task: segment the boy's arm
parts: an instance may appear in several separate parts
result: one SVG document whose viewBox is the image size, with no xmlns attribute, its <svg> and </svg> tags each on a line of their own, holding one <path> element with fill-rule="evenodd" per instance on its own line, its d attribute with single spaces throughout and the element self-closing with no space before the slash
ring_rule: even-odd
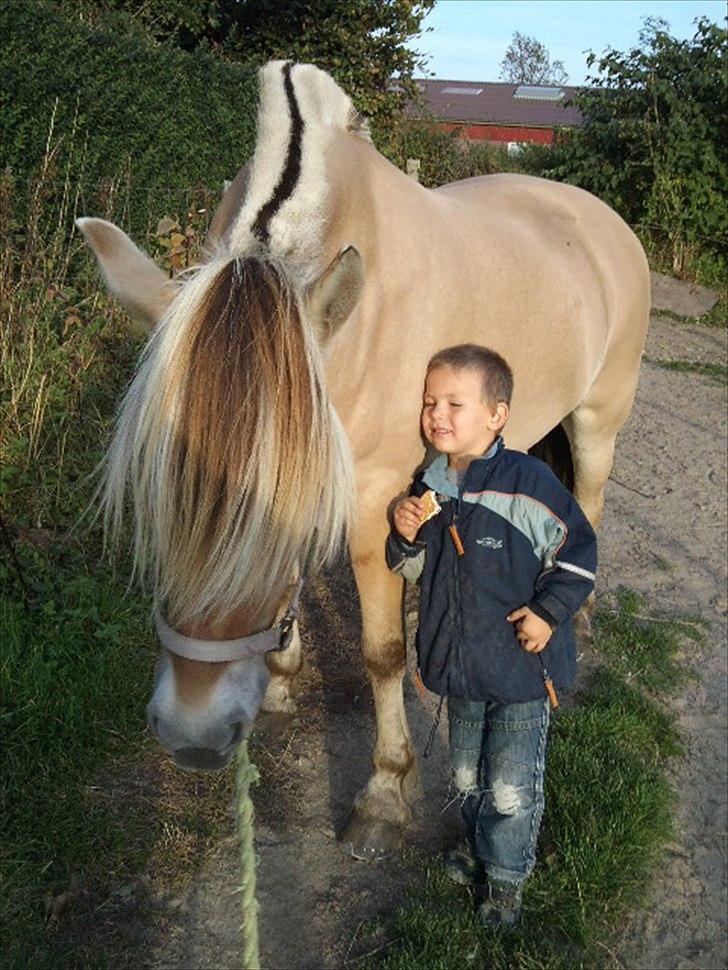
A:
<svg viewBox="0 0 728 970">
<path fill-rule="evenodd" d="M 403 577 L 408 583 L 415 584 L 419 580 L 424 564 L 426 542 L 416 537 L 412 542 L 405 539 L 393 526 L 387 539 L 385 551 L 387 564 L 390 570 Z M 408 497 L 420 497 L 423 488 L 416 478 L 409 490 Z"/>
<path fill-rule="evenodd" d="M 413 543 L 409 543 L 393 529 L 386 540 L 386 559 L 389 569 L 401 576 L 409 583 L 413 584 L 417 583 L 423 570 L 426 544 L 417 540 Z"/>
<path fill-rule="evenodd" d="M 549 505 L 565 528 L 558 537 L 557 544 L 547 551 L 544 564 L 546 568 L 537 581 L 534 595 L 528 605 L 530 609 L 554 628 L 575 614 L 593 591 L 597 564 L 597 545 L 595 533 L 574 497 L 554 478 L 555 487 L 549 489 Z"/>
</svg>

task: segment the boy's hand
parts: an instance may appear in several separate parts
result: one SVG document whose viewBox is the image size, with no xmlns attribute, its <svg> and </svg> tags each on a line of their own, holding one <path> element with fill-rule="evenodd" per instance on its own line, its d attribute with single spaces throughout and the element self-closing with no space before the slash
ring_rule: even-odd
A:
<svg viewBox="0 0 728 970">
<path fill-rule="evenodd" d="M 545 648 L 552 635 L 553 631 L 549 624 L 525 605 L 511 612 L 506 618 L 508 622 L 515 623 L 515 632 L 521 646 L 527 651 L 533 653 L 539 653 Z"/>
<path fill-rule="evenodd" d="M 413 543 L 421 525 L 421 517 L 424 511 L 423 503 L 419 497 L 411 496 L 401 500 L 395 507 L 393 517 L 395 530 L 408 542 Z"/>
</svg>

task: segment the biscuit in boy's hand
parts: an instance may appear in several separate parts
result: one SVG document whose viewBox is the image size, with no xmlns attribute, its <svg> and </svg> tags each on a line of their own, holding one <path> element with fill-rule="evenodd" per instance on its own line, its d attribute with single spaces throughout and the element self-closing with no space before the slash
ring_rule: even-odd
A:
<svg viewBox="0 0 728 970">
<path fill-rule="evenodd" d="M 420 523 L 423 524 L 427 521 L 435 516 L 441 511 L 441 507 L 436 498 L 434 490 L 429 490 L 420 497 L 420 500 L 424 506 L 423 510 L 420 514 Z"/>
</svg>

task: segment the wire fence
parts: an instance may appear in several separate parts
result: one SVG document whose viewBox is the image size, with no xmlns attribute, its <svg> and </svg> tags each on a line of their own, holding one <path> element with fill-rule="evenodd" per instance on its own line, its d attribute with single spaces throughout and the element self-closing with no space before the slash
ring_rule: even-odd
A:
<svg viewBox="0 0 728 970">
<path fill-rule="evenodd" d="M 225 179 L 215 185 L 193 184 L 182 186 L 138 186 L 133 183 L 132 174 L 129 169 L 114 178 L 103 179 L 93 186 L 80 175 L 72 188 L 68 180 L 38 177 L 14 181 L 6 169 L 3 179 L 4 196 L 14 195 L 10 203 L 0 202 L 3 215 L 0 236 L 12 247 L 29 231 L 37 237 L 53 234 L 60 244 L 75 237 L 74 219 L 78 216 L 94 216 L 114 222 L 132 236 L 143 240 L 155 259 L 160 260 L 171 274 L 185 268 L 198 259 L 215 212 L 232 180 Z M 683 225 L 666 225 L 644 219 L 629 225 L 641 240 L 653 268 L 678 277 L 725 288 L 728 238 L 697 232 Z M 169 232 L 184 234 L 184 242 L 173 244 Z"/>
<path fill-rule="evenodd" d="M 135 199 L 146 198 L 149 209 L 159 209 L 161 199 L 170 202 L 174 200 L 189 200 L 201 197 L 209 197 L 210 201 L 220 200 L 231 183 L 234 176 L 221 181 L 218 186 L 210 186 L 202 183 L 179 187 L 162 186 L 146 187 L 138 187 L 130 182 L 124 182 L 123 187 L 117 179 L 106 179 L 93 189 L 86 185 L 84 194 L 101 195 L 111 190 L 117 195 Z M 685 226 L 676 225 L 667 226 L 651 222 L 642 221 L 628 224 L 638 234 L 645 231 L 657 232 L 667 237 L 685 232 Z M 726 245 L 726 238 L 699 233 L 691 229 L 690 236 L 718 247 Z M 63 191 L 66 186 L 65 182 L 56 180 L 44 181 L 44 186 L 51 192 Z M 28 190 L 32 190 L 37 182 L 37 178 L 29 178 L 23 182 Z"/>
</svg>

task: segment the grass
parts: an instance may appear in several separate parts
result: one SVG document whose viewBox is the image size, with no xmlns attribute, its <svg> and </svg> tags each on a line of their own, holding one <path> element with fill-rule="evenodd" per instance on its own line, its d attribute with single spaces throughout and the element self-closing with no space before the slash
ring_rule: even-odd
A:
<svg viewBox="0 0 728 970">
<path fill-rule="evenodd" d="M 122 587 L 59 543 L 44 551 L 18 547 L 16 554 L 35 594 L 31 609 L 27 608 L 15 577 L 3 569 L 4 588 L 8 591 L 0 603 L 5 638 L 1 665 L 3 742 L 2 809 L 4 928 L 14 930 L 3 948 L 10 965 L 21 965 L 31 957 L 45 965 L 53 964 L 45 952 L 42 904 L 70 891 L 75 898 L 107 865 L 119 874 L 134 866 L 134 856 L 126 852 L 126 825 L 113 823 L 102 805 L 88 796 L 87 787 L 104 761 L 141 744 L 140 715 L 142 689 L 150 674 L 150 653 L 141 603 L 124 599 Z"/>
<path fill-rule="evenodd" d="M 596 621 L 597 642 L 602 661 L 577 703 L 553 718 L 546 786 L 546 813 L 539 846 L 540 861 L 524 892 L 524 923 L 520 932 L 507 939 L 482 931 L 475 918 L 469 892 L 455 886 L 442 875 L 438 859 L 427 864 L 423 891 L 380 929 L 387 941 L 363 965 L 408 970 L 423 967 L 445 970 L 473 966 L 507 970 L 511 968 L 580 968 L 619 965 L 608 947 L 626 914 L 642 902 L 665 843 L 673 836 L 671 809 L 674 797 L 663 772 L 667 759 L 681 753 L 680 737 L 662 700 L 690 675 L 682 653 L 686 641 L 693 646 L 702 639 L 702 624 L 688 618 L 664 619 L 645 616 L 645 603 L 634 593 L 622 589 L 614 602 L 600 609 Z"/>
<path fill-rule="evenodd" d="M 622 589 L 617 594 L 615 604 L 602 607 L 597 615 L 595 625 L 600 654 L 607 662 L 612 673 L 625 682 L 648 691 L 652 695 L 666 695 L 694 674 L 687 661 L 685 646 L 702 644 L 708 624 L 699 618 L 661 618 L 646 614 L 646 607 L 642 597 L 630 590 Z"/>
<path fill-rule="evenodd" d="M 2 222 L 0 279 L 2 376 L 0 468 L 0 619 L 2 630 L 0 726 L 3 754 L 0 778 L 3 967 L 140 966 L 131 924 L 154 888 L 174 886 L 199 864 L 229 822 L 226 813 L 230 775 L 190 776 L 171 769 L 144 729 L 144 708 L 149 694 L 155 650 L 149 622 L 149 602 L 125 590 L 126 563 L 116 576 L 104 559 L 99 525 L 85 514 L 95 489 L 95 472 L 117 403 L 141 346 L 127 331 L 126 317 L 101 295 L 97 269 L 70 227 L 74 212 L 72 188 L 52 206 L 42 179 L 30 188 L 29 221 L 18 227 L 13 216 L 14 186 L 6 175 L 0 179 Z M 138 881 L 146 865 L 154 874 L 151 886 Z"/>
<path fill-rule="evenodd" d="M 723 387 L 728 386 L 728 366 L 720 363 L 690 361 L 686 360 L 660 360 L 650 357 L 645 357 L 644 360 L 661 368 L 675 372 L 696 374 L 707 377 L 714 383 Z"/>
<path fill-rule="evenodd" d="M 15 188 L 7 175 L 0 176 L 0 278 L 2 374 L 0 476 L 0 618 L 3 630 L 0 683 L 2 849 L 1 866 L 3 967 L 134 967 L 143 962 L 134 921 L 147 925 L 153 890 L 178 886 L 198 865 L 230 824 L 225 812 L 232 787 L 229 773 L 202 777 L 177 772 L 145 732 L 142 721 L 154 661 L 146 601 L 127 594 L 122 580 L 104 562 L 98 525 L 82 517 L 93 495 L 94 475 L 117 403 L 141 346 L 126 330 L 126 318 L 101 294 L 97 269 L 70 228 L 79 200 L 69 172 L 60 197 L 53 196 L 41 177 L 31 188 L 23 226 L 13 220 Z M 669 826 L 670 795 L 661 772 L 662 761 L 678 750 L 678 738 L 654 695 L 682 676 L 677 645 L 686 633 L 697 636 L 696 624 L 643 621 L 640 601 L 625 598 L 599 617 L 600 642 L 607 662 L 579 706 L 563 713 L 554 726 L 542 865 L 528 887 L 526 932 L 510 943 L 484 938 L 470 915 L 464 894 L 448 885 L 431 864 L 422 905 L 405 908 L 387 928 L 388 941 L 379 961 L 395 967 L 475 965 L 547 967 L 600 963 L 611 924 L 638 899 Z M 100 214 L 119 220 L 111 209 Z"/>
<path fill-rule="evenodd" d="M 706 313 L 700 316 L 686 316 L 668 309 L 662 309 L 654 311 L 656 316 L 663 317 L 684 324 L 699 325 L 709 327 L 725 329 L 728 325 L 728 300 L 724 295 L 718 301 L 712 309 Z"/>
</svg>

